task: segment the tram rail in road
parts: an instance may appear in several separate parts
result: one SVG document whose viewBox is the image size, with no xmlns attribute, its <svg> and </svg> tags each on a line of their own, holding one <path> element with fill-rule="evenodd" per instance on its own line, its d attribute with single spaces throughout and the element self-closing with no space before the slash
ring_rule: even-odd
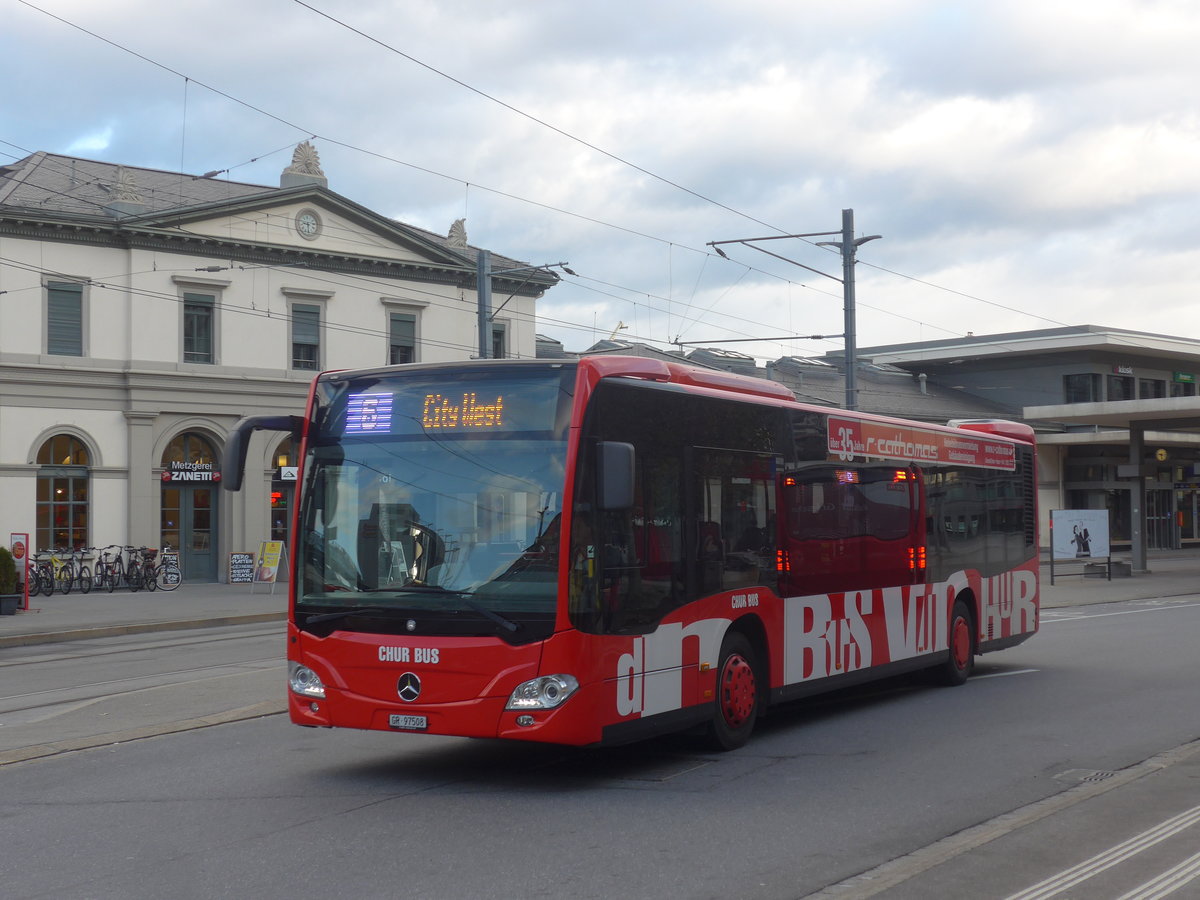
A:
<svg viewBox="0 0 1200 900">
<path fill-rule="evenodd" d="M 282 657 L 281 628 L 241 627 L 46 645 L 10 650 L 0 668 L 5 672 L 0 691 L 0 765 L 82 749 L 283 712 L 286 664 Z"/>
</svg>

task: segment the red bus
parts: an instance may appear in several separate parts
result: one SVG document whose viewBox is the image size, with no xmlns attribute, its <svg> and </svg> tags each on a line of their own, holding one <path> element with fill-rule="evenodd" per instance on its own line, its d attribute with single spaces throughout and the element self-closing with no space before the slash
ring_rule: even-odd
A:
<svg viewBox="0 0 1200 900">
<path fill-rule="evenodd" d="M 789 700 L 923 668 L 950 685 L 967 680 L 976 655 L 1024 642 L 1039 626 L 1035 456 L 1032 429 L 1013 422 L 975 421 L 948 427 L 800 404 L 786 388 L 768 381 L 643 358 L 591 357 L 573 361 L 487 360 L 322 373 L 314 381 L 306 416 L 243 419 L 229 443 L 224 484 L 237 490 L 252 430 L 292 429 L 302 441 L 287 640 L 290 715 L 295 724 L 611 746 L 699 726 L 718 749 L 740 747 L 766 709 Z"/>
</svg>

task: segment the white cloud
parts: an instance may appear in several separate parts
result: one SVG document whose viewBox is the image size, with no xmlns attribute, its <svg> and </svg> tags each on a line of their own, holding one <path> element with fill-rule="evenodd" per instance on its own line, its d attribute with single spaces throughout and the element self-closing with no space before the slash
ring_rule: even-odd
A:
<svg viewBox="0 0 1200 900">
<path fill-rule="evenodd" d="M 620 158 L 605 156 L 295 4 L 206 3 L 201 21 L 195 5 L 42 0 L 51 12 L 162 63 L 184 78 L 19 5 L 0 39 L 6 84 L 22 84 L 0 109 L 0 148 L 11 158 L 39 149 L 198 172 L 226 168 L 235 179 L 275 184 L 294 143 L 314 133 L 332 189 L 385 213 L 444 234 L 453 219 L 466 215 L 470 240 L 533 262 L 565 260 L 594 283 L 567 278 L 544 301 L 545 331 L 577 348 L 626 321 L 630 333 L 657 340 L 841 331 L 839 285 L 749 249 L 731 251 L 734 263 L 702 255 L 708 240 L 839 229 L 841 208 L 854 208 L 859 229 L 885 237 L 864 247 L 860 258 L 922 281 L 859 267 L 860 344 L 1083 322 L 1200 335 L 1200 309 L 1193 309 L 1197 180 L 1200 116 L 1194 110 L 1200 8 L 1187 0 L 859 0 L 849 16 L 844 5 L 748 0 L 735 7 L 712 0 L 484 5 L 468 0 L 316 0 L 315 5 L 394 48 Z M 838 259 L 794 240 L 771 246 L 793 260 L 837 272 Z M 180 39 L 220 22 L 220 43 Z M 681 191 L 625 163 L 631 163 L 695 192 Z"/>
<path fill-rule="evenodd" d="M 91 153 L 102 153 L 110 146 L 114 129 L 110 126 L 101 130 L 80 136 L 69 143 L 63 152 L 70 155 L 85 155 Z"/>
</svg>

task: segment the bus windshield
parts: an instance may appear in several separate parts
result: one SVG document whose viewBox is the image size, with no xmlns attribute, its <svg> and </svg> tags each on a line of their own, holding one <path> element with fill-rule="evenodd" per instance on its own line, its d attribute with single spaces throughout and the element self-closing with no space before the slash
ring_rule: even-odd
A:
<svg viewBox="0 0 1200 900">
<path fill-rule="evenodd" d="M 459 373 L 432 369 L 403 375 L 392 373 L 321 383 L 306 457 L 299 543 L 301 582 L 296 593 L 297 621 L 339 619 L 338 628 L 392 630 L 386 621 L 398 619 L 417 633 L 486 634 L 552 624 L 556 606 L 558 533 L 565 474 L 566 436 L 570 383 L 562 368 L 537 367 Z"/>
</svg>

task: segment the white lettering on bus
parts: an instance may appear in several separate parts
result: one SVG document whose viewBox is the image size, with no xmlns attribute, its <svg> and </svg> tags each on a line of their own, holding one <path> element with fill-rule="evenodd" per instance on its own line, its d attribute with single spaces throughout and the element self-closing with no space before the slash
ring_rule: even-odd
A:
<svg viewBox="0 0 1200 900">
<path fill-rule="evenodd" d="M 870 591 L 847 592 L 844 596 L 844 618 L 835 618 L 832 614 L 832 603 L 830 595 L 819 595 L 788 603 L 785 624 L 785 682 L 803 681 L 856 670 L 869 666 L 873 658 L 871 635 L 863 616 L 873 613 L 873 597 Z"/>
<path fill-rule="evenodd" d="M 782 685 L 796 684 L 947 650 L 949 615 L 955 600 L 968 590 L 977 591 L 979 604 L 978 640 L 991 640 L 1027 633 L 1037 628 L 1036 575 L 1022 569 L 985 578 L 969 577 L 961 570 L 942 582 L 784 598 Z M 695 664 L 716 668 L 720 646 L 732 620 L 718 617 L 685 624 L 666 623 L 650 634 L 631 638 L 627 651 L 619 655 L 615 675 L 617 713 L 622 716 L 649 715 L 679 709 L 699 702 L 697 683 L 683 673 L 694 671 Z M 759 604 L 759 593 L 730 594 L 730 608 L 741 610 Z"/>
<path fill-rule="evenodd" d="M 683 660 L 685 643 L 693 640 L 697 660 L 715 667 L 721 640 L 731 620 L 723 618 L 699 620 L 685 627 L 681 623 L 664 624 L 651 634 L 633 638 L 630 651 L 619 656 L 616 673 L 616 697 L 618 713 L 623 716 L 638 714 L 649 715 L 678 709 L 696 702 L 696 697 L 684 697 Z"/>
<path fill-rule="evenodd" d="M 1031 631 L 1037 627 L 1037 609 L 1034 599 L 1036 588 L 1036 580 L 1032 572 L 1018 570 L 982 580 L 980 601 L 981 635 L 1007 636 Z"/>
<path fill-rule="evenodd" d="M 956 592 L 952 586 L 944 583 L 932 585 L 914 585 L 882 589 L 883 607 L 890 661 L 902 660 L 943 649 L 948 646 L 946 629 L 949 606 L 946 600 L 952 601 Z"/>
<path fill-rule="evenodd" d="M 440 663 L 440 648 L 420 647 L 411 648 L 406 646 L 379 646 L 378 651 L 378 657 L 381 662 L 415 663 L 436 664 Z"/>
</svg>

